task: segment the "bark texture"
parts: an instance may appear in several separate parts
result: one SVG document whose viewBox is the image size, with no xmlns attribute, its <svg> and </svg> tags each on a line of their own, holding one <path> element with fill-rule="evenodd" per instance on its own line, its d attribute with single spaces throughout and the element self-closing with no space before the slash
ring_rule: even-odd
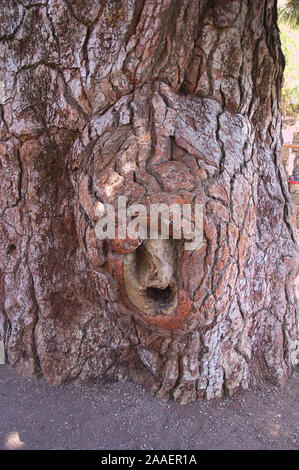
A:
<svg viewBox="0 0 299 470">
<path fill-rule="evenodd" d="M 1 187 L 0 334 L 5 343 L 6 359 L 25 375 L 42 375 L 51 385 L 76 378 L 104 377 L 139 382 L 165 400 L 172 397 L 182 403 L 204 397 L 208 399 L 237 391 L 266 379 L 283 385 L 296 362 L 297 344 L 296 301 L 293 287 L 297 269 L 295 222 L 280 153 L 281 139 L 280 90 L 283 67 L 274 0 L 66 0 L 2 0 L 0 8 L 0 78 L 4 85 L 0 126 Z M 127 195 L 129 203 L 171 202 L 204 204 L 204 243 L 199 251 L 183 251 L 183 240 L 157 246 L 149 242 L 124 240 L 100 241 L 95 237 L 96 201 L 115 203 L 118 195 Z M 130 272 L 134 272 L 138 295 L 148 295 L 146 310 L 130 290 Z M 173 301 L 176 308 L 165 308 Z"/>
</svg>

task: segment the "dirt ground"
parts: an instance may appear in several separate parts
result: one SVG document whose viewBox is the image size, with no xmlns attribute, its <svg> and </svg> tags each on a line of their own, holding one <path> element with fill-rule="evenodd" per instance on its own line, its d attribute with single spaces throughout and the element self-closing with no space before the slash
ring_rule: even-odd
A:
<svg viewBox="0 0 299 470">
<path fill-rule="evenodd" d="M 55 387 L 48 386 L 42 380 L 21 378 L 13 368 L 3 364 L 0 368 L 0 449 L 98 449 L 168 450 L 205 449 L 299 449 L 298 427 L 299 409 L 297 401 L 299 374 L 295 374 L 286 388 L 282 390 L 270 385 L 255 390 L 247 391 L 237 398 L 197 402 L 183 406 L 173 402 L 163 403 L 138 386 L 131 383 L 105 383 L 76 385 L 72 384 Z"/>
</svg>

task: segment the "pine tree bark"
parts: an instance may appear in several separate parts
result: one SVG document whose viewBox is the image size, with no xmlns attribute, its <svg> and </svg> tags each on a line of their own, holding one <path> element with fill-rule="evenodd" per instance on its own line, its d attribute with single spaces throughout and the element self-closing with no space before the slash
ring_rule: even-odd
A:
<svg viewBox="0 0 299 470">
<path fill-rule="evenodd" d="M 234 393 L 265 380 L 284 385 L 296 362 L 297 346 L 296 300 L 294 286 L 298 263 L 294 215 L 280 154 L 281 136 L 280 90 L 284 62 L 280 47 L 275 0 L 245 0 L 83 0 L 3 0 L 0 7 L 0 44 L 2 96 L 0 137 L 1 185 L 0 335 L 5 344 L 6 360 L 27 376 L 42 375 L 48 383 L 57 384 L 69 379 L 108 378 L 136 381 L 164 399 L 173 398 L 182 403 Z M 204 241 L 200 250 L 185 252 L 181 241 L 170 249 L 141 242 L 99 241 L 95 235 L 97 201 L 114 203 L 119 195 L 126 195 L 129 203 L 174 202 L 204 204 Z M 164 288 L 172 278 L 177 302 L 175 309 L 153 313 L 134 300 L 135 290 L 129 291 L 124 264 L 139 261 L 160 267 L 158 251 L 169 266 L 169 277 L 160 273 L 158 282 L 146 267 L 139 283 L 149 289 Z"/>
</svg>

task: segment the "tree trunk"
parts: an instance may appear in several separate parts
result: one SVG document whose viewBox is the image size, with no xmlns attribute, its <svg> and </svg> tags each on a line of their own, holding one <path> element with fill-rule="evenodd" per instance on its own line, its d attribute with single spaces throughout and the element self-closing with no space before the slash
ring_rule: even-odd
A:
<svg viewBox="0 0 299 470">
<path fill-rule="evenodd" d="M 105 378 L 136 381 L 160 397 L 185 403 L 203 397 L 208 399 L 249 387 L 267 379 L 283 385 L 296 362 L 296 301 L 294 288 L 297 266 L 294 215 L 280 154 L 281 138 L 280 88 L 283 70 L 275 0 L 74 0 L 2 0 L 0 10 L 1 101 L 1 300 L 0 337 L 4 341 L 6 360 L 27 376 L 42 375 L 48 383 L 57 384 L 69 379 Z M 115 204 L 119 195 L 126 196 L 128 203 L 204 204 L 203 245 L 198 250 L 186 251 L 183 240 L 155 243 L 150 240 L 99 240 L 95 234 L 97 201 Z"/>
</svg>

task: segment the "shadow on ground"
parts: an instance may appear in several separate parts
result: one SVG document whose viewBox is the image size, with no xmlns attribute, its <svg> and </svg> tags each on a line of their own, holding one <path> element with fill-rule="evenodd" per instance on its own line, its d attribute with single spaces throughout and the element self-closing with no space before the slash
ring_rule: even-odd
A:
<svg viewBox="0 0 299 470">
<path fill-rule="evenodd" d="M 106 383 L 50 387 L 41 380 L 21 378 L 9 365 L 1 365 L 0 370 L 0 420 L 1 424 L 0 437 L 0 448 L 47 449 L 160 449 L 167 450 L 204 449 L 298 449 L 298 424 L 299 411 L 295 393 L 298 388 L 298 374 L 291 379 L 287 388 L 281 390 L 271 385 L 258 390 L 248 391 L 238 398 L 198 402 L 183 406 L 173 402 L 163 403 L 138 386 L 130 383 Z"/>
</svg>

